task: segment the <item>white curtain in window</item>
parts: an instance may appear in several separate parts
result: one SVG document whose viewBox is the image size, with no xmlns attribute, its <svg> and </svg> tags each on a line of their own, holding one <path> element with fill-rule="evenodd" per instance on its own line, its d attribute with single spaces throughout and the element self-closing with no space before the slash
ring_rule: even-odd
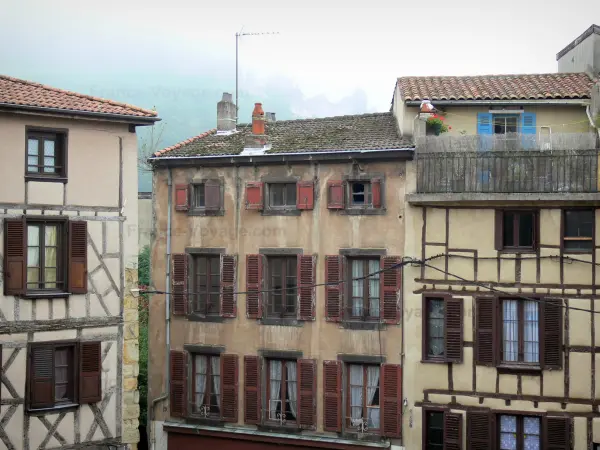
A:
<svg viewBox="0 0 600 450">
<path fill-rule="evenodd" d="M 537 417 L 526 417 L 523 419 L 524 437 L 524 450 L 540 450 L 540 419 Z"/>
<path fill-rule="evenodd" d="M 215 394 L 218 400 L 216 405 L 221 411 L 220 381 L 220 357 L 211 357 L 211 371 L 213 383 L 213 394 Z"/>
<path fill-rule="evenodd" d="M 519 339 L 518 332 L 518 323 L 517 300 L 503 300 L 503 334 L 504 338 L 503 347 L 504 355 L 503 359 L 506 361 L 518 361 L 518 343 Z"/>
<path fill-rule="evenodd" d="M 354 279 L 352 282 L 353 289 L 352 296 L 352 316 L 358 316 L 362 315 L 363 305 L 363 291 L 364 293 L 363 285 L 364 281 L 363 279 L 357 280 L 356 279 L 364 276 L 363 269 L 363 261 L 357 260 L 352 261 L 352 278 Z"/>
<path fill-rule="evenodd" d="M 525 362 L 538 363 L 539 361 L 539 331 L 538 326 L 539 322 L 538 309 L 538 302 L 532 301 L 525 301 L 524 308 L 524 312 L 525 316 L 524 321 L 524 358 Z"/>
<path fill-rule="evenodd" d="M 297 367 L 296 362 L 286 362 L 287 372 L 287 397 L 291 412 L 296 419 L 297 417 Z"/>
<path fill-rule="evenodd" d="M 376 275 L 372 275 L 369 279 L 369 310 L 370 316 L 375 317 L 379 317 L 380 294 L 379 295 L 380 279 L 379 280 L 380 275 L 378 272 Z M 369 263 L 369 274 L 373 274 L 380 270 L 380 264 L 378 260 L 370 260 Z"/>
<path fill-rule="evenodd" d="M 357 365 L 351 365 L 350 368 L 351 401 L 351 419 L 358 419 L 362 418 L 363 414 L 363 366 Z"/>
<path fill-rule="evenodd" d="M 208 357 L 199 355 L 195 357 L 195 390 L 196 394 L 195 403 L 196 407 L 198 408 L 203 405 L 204 401 L 204 396 L 206 388 L 207 358 Z"/>
<path fill-rule="evenodd" d="M 516 416 L 508 416 L 502 415 L 500 418 L 500 450 L 517 450 L 517 420 Z"/>
<path fill-rule="evenodd" d="M 281 396 L 280 394 L 282 374 L 282 365 L 281 361 L 270 361 L 270 390 L 269 413 L 269 418 L 273 420 L 277 420 L 277 410 L 280 403 Z M 281 412 L 284 413 L 284 408 L 281 408 Z"/>
<path fill-rule="evenodd" d="M 380 368 L 377 366 L 369 366 L 367 369 L 367 406 L 371 406 L 368 409 L 368 428 L 379 429 L 380 421 L 380 417 L 379 398 L 375 398 L 375 395 L 378 391 L 379 386 Z"/>
</svg>

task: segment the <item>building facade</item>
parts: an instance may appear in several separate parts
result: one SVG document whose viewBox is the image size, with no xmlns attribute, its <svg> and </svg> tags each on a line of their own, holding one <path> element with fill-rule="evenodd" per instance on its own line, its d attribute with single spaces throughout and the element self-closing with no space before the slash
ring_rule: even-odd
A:
<svg viewBox="0 0 600 450">
<path fill-rule="evenodd" d="M 0 75 L 0 181 L 0 224 L 2 264 L 0 282 L 0 337 L 2 369 L 0 449 L 70 449 L 112 445 L 118 448 L 136 448 L 138 440 L 139 396 L 137 390 L 138 355 L 137 346 L 137 302 L 129 292 L 137 280 L 137 182 L 136 178 L 137 154 L 136 126 L 149 125 L 158 119 L 153 111 L 61 90 Z"/>
</svg>

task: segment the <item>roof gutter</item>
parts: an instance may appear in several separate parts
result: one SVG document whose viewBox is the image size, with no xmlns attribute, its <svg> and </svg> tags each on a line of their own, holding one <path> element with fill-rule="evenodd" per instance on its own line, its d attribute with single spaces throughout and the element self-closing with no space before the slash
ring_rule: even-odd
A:
<svg viewBox="0 0 600 450">
<path fill-rule="evenodd" d="M 430 100 L 434 105 L 445 106 L 456 105 L 454 106 L 471 105 L 512 105 L 516 104 L 523 105 L 569 105 L 586 106 L 590 103 L 590 99 L 552 99 L 526 100 L 511 99 L 507 100 Z M 407 106 L 420 106 L 423 100 L 406 100 L 405 102 Z"/>
</svg>

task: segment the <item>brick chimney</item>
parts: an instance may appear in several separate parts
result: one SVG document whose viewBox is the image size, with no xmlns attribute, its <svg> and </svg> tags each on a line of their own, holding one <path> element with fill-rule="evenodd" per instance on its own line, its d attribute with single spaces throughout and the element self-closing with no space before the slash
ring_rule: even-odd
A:
<svg viewBox="0 0 600 450">
<path fill-rule="evenodd" d="M 265 135 L 265 114 L 262 107 L 262 103 L 256 103 L 252 115 L 252 135 Z"/>
<path fill-rule="evenodd" d="M 222 98 L 222 100 L 218 102 L 217 107 L 217 132 L 229 133 L 235 130 L 236 126 L 236 106 L 232 100 L 232 94 L 224 92 Z"/>
</svg>

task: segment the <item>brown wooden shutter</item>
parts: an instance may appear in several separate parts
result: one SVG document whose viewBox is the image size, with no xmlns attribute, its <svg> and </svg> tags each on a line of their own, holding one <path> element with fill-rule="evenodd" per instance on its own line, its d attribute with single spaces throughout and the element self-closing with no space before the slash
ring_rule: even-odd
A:
<svg viewBox="0 0 600 450">
<path fill-rule="evenodd" d="M 260 361 L 258 356 L 244 356 L 244 422 L 248 424 L 259 424 L 261 421 L 261 401 L 260 378 Z"/>
<path fill-rule="evenodd" d="M 221 298 L 220 305 L 222 317 L 235 318 L 237 315 L 237 304 L 235 290 L 236 282 L 237 256 L 233 255 L 226 255 L 222 254 L 220 258 L 220 269 L 221 289 L 220 294 Z"/>
<path fill-rule="evenodd" d="M 444 440 L 444 450 L 462 450 L 462 424 L 463 416 L 458 413 L 454 413 L 444 412 L 444 428 L 443 432 Z"/>
<path fill-rule="evenodd" d="M 26 289 L 26 268 L 27 264 L 26 259 L 27 250 L 26 235 L 26 225 L 24 217 L 17 219 L 4 219 L 4 294 L 7 295 L 19 295 L 25 293 Z"/>
<path fill-rule="evenodd" d="M 325 282 L 327 283 L 325 286 L 325 313 L 327 321 L 339 322 L 342 318 L 343 288 L 344 283 L 342 283 L 343 271 L 342 256 L 336 255 L 328 255 L 325 259 Z"/>
<path fill-rule="evenodd" d="M 79 403 L 82 404 L 96 403 L 102 400 L 102 384 L 101 380 L 102 376 L 101 357 L 101 342 L 81 342 L 79 350 L 80 367 L 79 380 L 79 385 L 80 391 Z"/>
<path fill-rule="evenodd" d="M 499 251 L 503 249 L 503 218 L 504 212 L 501 210 L 495 210 L 495 249 Z"/>
<path fill-rule="evenodd" d="M 34 409 L 52 407 L 54 404 L 54 349 L 52 345 L 35 345 L 30 348 L 29 385 L 29 408 Z"/>
<path fill-rule="evenodd" d="M 87 277 L 88 273 L 87 268 L 87 222 L 83 221 L 69 221 L 69 272 L 68 276 L 69 284 L 69 292 L 75 294 L 87 294 Z"/>
<path fill-rule="evenodd" d="M 302 210 L 312 210 L 314 207 L 314 183 L 311 181 L 301 181 L 297 183 L 297 209 Z"/>
<path fill-rule="evenodd" d="M 184 253 L 173 254 L 172 285 L 172 311 L 173 315 L 186 315 L 188 311 L 188 291 L 187 287 L 188 283 L 188 256 Z"/>
<path fill-rule="evenodd" d="M 382 186 L 380 178 L 375 178 L 371 180 L 372 196 L 373 207 L 376 208 L 381 208 L 382 204 L 382 191 L 381 186 Z"/>
<path fill-rule="evenodd" d="M 382 419 L 381 423 L 382 435 L 390 437 L 401 437 L 402 425 L 402 370 L 401 366 L 392 364 L 383 364 L 381 367 L 381 380 L 380 385 L 382 389 L 381 415 Z"/>
<path fill-rule="evenodd" d="M 300 359 L 298 362 L 298 373 L 297 377 L 299 386 L 298 395 L 299 400 L 297 409 L 299 414 L 298 422 L 301 428 L 315 430 L 317 417 L 316 412 L 316 398 L 317 376 L 316 360 L 310 359 Z"/>
<path fill-rule="evenodd" d="M 492 297 L 482 297 L 476 299 L 476 332 L 475 353 L 476 365 L 494 366 L 496 364 L 497 346 L 497 333 L 496 299 Z"/>
<path fill-rule="evenodd" d="M 221 196 L 221 183 L 217 180 L 208 180 L 204 183 L 205 197 L 205 210 L 211 210 L 213 211 L 220 210 L 222 205 Z"/>
<path fill-rule="evenodd" d="M 324 395 L 323 402 L 323 427 L 324 431 L 338 432 L 342 432 L 342 409 L 341 362 L 332 360 L 323 362 L 323 391 Z"/>
<path fill-rule="evenodd" d="M 221 357 L 221 419 L 227 422 L 237 423 L 238 419 L 238 381 L 239 377 L 238 362 L 238 355 L 223 354 Z"/>
<path fill-rule="evenodd" d="M 170 395 L 170 409 L 172 417 L 185 417 L 187 414 L 187 353 L 183 351 L 177 351 L 171 350 L 170 355 L 171 366 Z"/>
<path fill-rule="evenodd" d="M 380 281 L 380 308 L 382 317 L 385 323 L 392 324 L 396 324 L 400 322 L 400 314 L 399 299 L 401 288 L 401 267 L 397 266 L 401 261 L 400 257 L 394 256 L 381 256 L 380 268 L 383 272 L 379 273 Z"/>
<path fill-rule="evenodd" d="M 445 342 L 445 357 L 446 361 L 456 363 L 462 362 L 463 346 L 463 299 L 447 297 L 445 303 L 445 325 L 444 330 L 445 334 L 444 338 Z"/>
<path fill-rule="evenodd" d="M 176 184 L 175 187 L 175 211 L 188 211 L 190 206 L 190 185 L 186 184 Z"/>
<path fill-rule="evenodd" d="M 541 428 L 544 436 L 544 450 L 569 450 L 572 448 L 571 441 L 571 422 L 570 418 L 564 417 L 554 417 L 546 416 L 544 419 L 544 426 Z"/>
<path fill-rule="evenodd" d="M 328 197 L 328 209 L 344 209 L 344 186 L 342 181 L 328 181 L 327 185 Z"/>
<path fill-rule="evenodd" d="M 486 450 L 493 449 L 494 437 L 495 433 L 492 414 L 488 411 L 467 411 L 467 450 Z"/>
<path fill-rule="evenodd" d="M 263 210 L 263 189 L 264 183 L 260 182 L 250 182 L 246 184 L 246 209 L 251 210 Z"/>
<path fill-rule="evenodd" d="M 561 299 L 546 299 L 540 303 L 540 316 L 542 319 L 541 333 L 542 351 L 542 367 L 546 369 L 561 369 L 563 358 L 563 304 Z"/>
<path fill-rule="evenodd" d="M 246 256 L 246 307 L 247 317 L 250 318 L 257 319 L 262 317 L 262 268 L 263 256 L 259 254 L 251 254 Z"/>
<path fill-rule="evenodd" d="M 300 286 L 298 289 L 298 320 L 314 320 L 315 316 L 316 290 L 315 286 L 316 268 L 316 258 L 311 255 L 298 255 L 297 270 L 297 279 Z"/>
</svg>

